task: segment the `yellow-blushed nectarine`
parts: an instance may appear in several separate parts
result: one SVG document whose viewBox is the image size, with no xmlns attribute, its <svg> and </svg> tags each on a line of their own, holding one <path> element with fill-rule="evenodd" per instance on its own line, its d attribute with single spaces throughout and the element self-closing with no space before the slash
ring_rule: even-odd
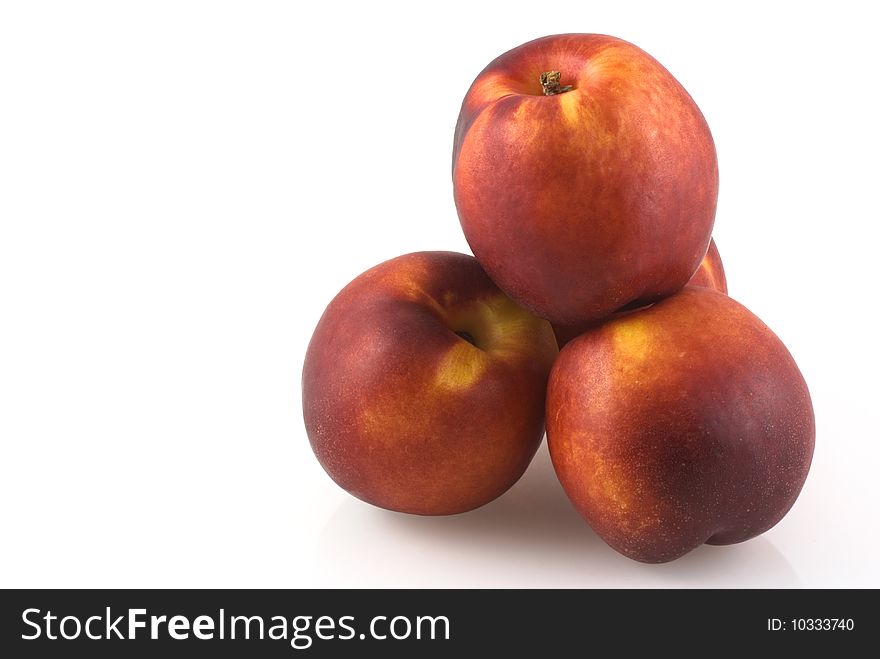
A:
<svg viewBox="0 0 880 659">
<path fill-rule="evenodd" d="M 466 94 L 456 126 L 453 153 L 454 198 L 462 227 L 472 251 L 495 283 L 515 300 L 538 315 L 560 325 L 579 325 L 599 320 L 624 307 L 641 306 L 669 295 L 685 286 L 706 253 L 714 221 L 718 187 L 718 170 L 714 143 L 705 119 L 688 93 L 662 65 L 640 48 L 614 37 L 592 34 L 566 34 L 536 39 L 499 56 L 480 73 Z"/>
<path fill-rule="evenodd" d="M 519 307 L 494 285 L 473 257 L 449 252 L 421 252 L 398 257 L 372 268 L 348 284 L 330 303 L 316 327 L 305 357 L 302 382 L 304 420 L 311 445 L 324 470 L 344 489 L 367 502 L 391 510 L 428 515 L 460 513 L 485 504 L 506 491 L 524 472 L 543 437 L 545 392 L 548 375 L 558 351 L 550 324 Z"/>
<path fill-rule="evenodd" d="M 629 557 L 646 563 L 671 561 L 704 543 L 729 544 L 744 541 L 768 530 L 786 514 L 802 488 L 811 463 L 815 433 L 814 415 L 807 385 L 787 349 L 765 324 L 739 303 L 715 290 L 691 286 L 648 308 L 609 320 L 574 339 L 563 349 L 551 373 L 547 401 L 547 437 L 552 460 L 562 486 L 581 515 L 610 546 Z"/>
</svg>

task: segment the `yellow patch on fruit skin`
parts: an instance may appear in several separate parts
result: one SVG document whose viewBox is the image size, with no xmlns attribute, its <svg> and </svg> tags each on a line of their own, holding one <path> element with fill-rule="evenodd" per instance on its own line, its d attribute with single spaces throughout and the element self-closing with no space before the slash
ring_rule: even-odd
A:
<svg viewBox="0 0 880 659">
<path fill-rule="evenodd" d="M 456 391 L 469 388 L 484 374 L 488 365 L 487 355 L 466 341 L 462 340 L 455 343 L 441 360 L 437 368 L 435 382 L 439 388 L 452 391 Z"/>
<path fill-rule="evenodd" d="M 619 515 L 625 514 L 631 504 L 628 483 L 624 483 L 620 469 L 612 468 L 600 461 L 595 467 L 593 475 L 590 481 L 591 487 L 594 491 L 593 497 L 602 501 L 606 506 L 612 504 Z"/>
<path fill-rule="evenodd" d="M 639 364 L 650 354 L 652 342 L 651 336 L 643 322 L 633 317 L 625 318 L 613 325 L 613 344 L 615 352 L 619 356 L 615 361 L 632 366 Z"/>
<path fill-rule="evenodd" d="M 586 461 L 587 471 L 591 476 L 586 482 L 587 492 L 592 505 L 604 511 L 604 514 L 613 520 L 613 524 L 618 530 L 626 532 L 623 537 L 629 537 L 657 527 L 660 522 L 657 515 L 655 498 L 642 484 L 636 474 L 619 462 L 594 455 Z"/>
<path fill-rule="evenodd" d="M 541 336 L 541 326 L 548 323 L 527 312 L 505 295 L 500 295 L 480 300 L 477 314 L 486 328 L 487 348 L 502 357 L 522 354 L 525 349 L 534 350 L 534 337 Z M 546 346 L 549 351 L 556 352 L 555 342 L 552 346 Z M 544 332 L 544 336 L 552 337 L 552 332 Z"/>
<path fill-rule="evenodd" d="M 716 270 L 714 265 L 707 256 L 703 260 L 701 264 L 701 268 L 706 271 L 709 280 L 712 285 L 718 290 L 719 278 L 717 275 Z"/>
<path fill-rule="evenodd" d="M 564 118 L 569 124 L 576 125 L 583 124 L 584 122 L 582 111 L 580 95 L 576 92 L 567 92 L 556 95 L 560 105 L 560 109 Z"/>
<path fill-rule="evenodd" d="M 503 359 L 518 357 L 525 351 L 534 351 L 535 336 L 542 336 L 548 340 L 546 348 L 550 355 L 551 362 L 555 356 L 556 350 L 555 341 L 551 342 L 552 333 L 547 322 L 532 315 L 520 307 L 503 293 L 498 295 L 478 298 L 454 310 L 444 310 L 441 314 L 452 331 L 466 331 L 475 337 L 478 349 Z"/>
<path fill-rule="evenodd" d="M 359 414 L 357 426 L 361 433 L 373 440 L 387 440 L 392 434 L 388 432 L 400 419 L 398 414 L 392 414 L 382 413 L 388 411 L 382 409 L 376 410 L 370 407 L 365 407 Z"/>
<path fill-rule="evenodd" d="M 639 517 L 640 503 L 635 495 L 630 473 L 614 458 L 595 446 L 589 432 L 577 432 L 574 437 L 569 437 L 570 442 L 564 447 L 554 438 L 553 450 L 567 457 L 566 471 L 569 475 L 561 481 L 576 484 L 577 497 L 582 499 L 589 509 L 600 511 L 603 517 L 613 520 L 613 525 L 631 528 Z"/>
</svg>

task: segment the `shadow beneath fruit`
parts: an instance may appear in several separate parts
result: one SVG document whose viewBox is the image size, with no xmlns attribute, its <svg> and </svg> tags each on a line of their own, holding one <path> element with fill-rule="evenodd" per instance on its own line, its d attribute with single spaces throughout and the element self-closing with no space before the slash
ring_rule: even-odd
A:
<svg viewBox="0 0 880 659">
<path fill-rule="evenodd" d="M 473 512 L 447 517 L 421 517 L 383 511 L 353 499 L 343 502 L 328 522 L 318 542 L 316 560 L 325 564 L 322 572 L 335 574 L 334 586 L 417 587 L 546 587 L 550 588 L 631 587 L 709 587 L 742 586 L 791 587 L 800 585 L 797 575 L 779 551 L 764 537 L 731 547 L 703 546 L 671 564 L 645 565 L 627 559 L 609 548 L 582 520 L 567 499 L 554 474 L 547 448 L 543 444 L 524 477 L 501 498 Z"/>
</svg>

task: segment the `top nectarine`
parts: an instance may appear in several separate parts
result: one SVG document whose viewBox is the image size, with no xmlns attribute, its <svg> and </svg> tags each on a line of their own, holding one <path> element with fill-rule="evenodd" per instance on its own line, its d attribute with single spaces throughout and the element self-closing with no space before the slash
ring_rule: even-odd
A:
<svg viewBox="0 0 880 659">
<path fill-rule="evenodd" d="M 636 307 L 672 294 L 686 284 L 706 252 L 713 226 L 718 188 L 718 169 L 713 139 L 700 110 L 682 86 L 660 63 L 636 46 L 616 38 L 592 34 L 567 34 L 536 39 L 499 56 L 478 75 L 464 99 L 455 133 L 453 157 L 454 198 L 464 233 L 476 257 L 497 285 L 520 304 L 556 324 L 575 325 L 598 320 L 624 307 Z"/>
</svg>

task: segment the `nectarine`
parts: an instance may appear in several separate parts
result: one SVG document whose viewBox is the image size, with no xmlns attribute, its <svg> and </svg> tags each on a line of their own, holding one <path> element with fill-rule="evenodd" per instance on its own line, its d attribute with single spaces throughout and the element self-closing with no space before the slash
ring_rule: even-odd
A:
<svg viewBox="0 0 880 659">
<path fill-rule="evenodd" d="M 679 82 L 654 58 L 630 43 L 606 35 L 566 34 L 536 39 L 499 56 L 478 75 L 465 96 L 455 131 L 453 155 L 454 198 L 463 230 L 475 256 L 500 288 L 526 308 L 559 325 L 578 325 L 601 319 L 622 308 L 641 306 L 674 293 L 687 283 L 706 252 L 714 221 L 718 187 L 718 167 L 712 136 L 700 110 Z"/>
<path fill-rule="evenodd" d="M 773 527 L 792 506 L 803 485 L 811 463 L 816 430 L 808 387 L 787 349 L 771 330 L 746 308 L 718 291 L 691 286 L 651 307 L 610 320 L 572 340 L 562 351 L 549 380 L 547 404 L 547 437 L 552 460 L 562 486 L 581 515 L 613 549 L 642 562 L 670 561 L 703 544 L 730 544 L 747 540 Z"/>
<path fill-rule="evenodd" d="M 303 364 L 302 391 L 305 426 L 314 452 L 324 469 L 341 487 L 369 503 L 392 510 L 429 515 L 452 514 L 473 509 L 499 496 L 522 475 L 543 437 L 546 382 L 558 349 L 549 323 L 530 314 L 500 292 L 473 257 L 449 252 L 423 252 L 398 257 L 372 268 L 347 285 L 328 306 L 314 332 Z"/>
</svg>

